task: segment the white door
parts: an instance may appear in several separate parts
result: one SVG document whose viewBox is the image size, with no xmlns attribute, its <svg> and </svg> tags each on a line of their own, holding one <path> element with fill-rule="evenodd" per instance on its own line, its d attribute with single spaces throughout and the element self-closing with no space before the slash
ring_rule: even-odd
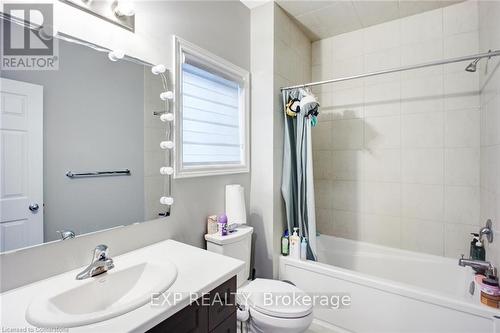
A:
<svg viewBox="0 0 500 333">
<path fill-rule="evenodd" d="M 43 87 L 38 85 L 23 82 L 0 78 L 0 251 L 6 251 L 22 247 L 43 243 Z"/>
</svg>

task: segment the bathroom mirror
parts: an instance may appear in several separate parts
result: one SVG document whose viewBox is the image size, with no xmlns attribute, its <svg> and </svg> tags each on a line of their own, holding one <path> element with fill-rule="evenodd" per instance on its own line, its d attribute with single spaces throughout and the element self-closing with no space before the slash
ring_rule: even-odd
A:
<svg viewBox="0 0 500 333">
<path fill-rule="evenodd" d="M 167 179 L 158 172 L 165 164 L 166 152 L 158 145 L 165 138 L 167 126 L 158 115 L 169 106 L 158 97 L 165 90 L 160 75 L 153 75 L 149 63 L 125 56 L 112 62 L 109 51 L 84 42 L 76 43 L 66 38 L 58 38 L 59 69 L 55 70 L 2 70 L 1 75 L 1 159 L 2 166 L 0 239 L 2 252 L 56 240 L 70 236 L 69 230 L 78 235 L 128 224 L 145 221 L 168 215 L 166 206 L 160 205 L 160 197 L 164 195 Z"/>
</svg>

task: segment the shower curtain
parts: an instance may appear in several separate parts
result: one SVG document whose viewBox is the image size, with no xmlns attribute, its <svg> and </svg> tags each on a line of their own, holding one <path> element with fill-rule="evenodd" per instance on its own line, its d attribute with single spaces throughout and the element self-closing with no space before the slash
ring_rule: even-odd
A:
<svg viewBox="0 0 500 333">
<path fill-rule="evenodd" d="M 308 242 L 307 253 L 308 260 L 316 260 L 316 229 L 313 172 L 311 130 L 311 123 L 312 117 L 309 113 L 314 104 L 309 103 L 300 109 L 295 116 L 288 115 L 285 111 L 284 120 L 284 155 L 282 175 L 282 183 L 281 190 L 285 205 L 287 224 L 290 235 L 294 227 L 298 227 L 300 232 L 300 237 L 307 237 Z M 286 110 L 287 103 L 292 100 L 300 100 L 306 97 L 311 97 L 310 93 L 302 89 L 296 89 L 292 90 L 286 90 L 282 92 L 283 109 Z M 316 109 L 319 106 L 316 101 Z"/>
</svg>

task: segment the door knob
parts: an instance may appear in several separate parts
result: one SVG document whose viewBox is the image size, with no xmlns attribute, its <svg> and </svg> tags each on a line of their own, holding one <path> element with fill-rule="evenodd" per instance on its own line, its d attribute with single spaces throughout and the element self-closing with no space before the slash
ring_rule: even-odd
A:
<svg viewBox="0 0 500 333">
<path fill-rule="evenodd" d="M 36 203 L 32 203 L 34 204 L 30 204 L 29 209 L 29 210 L 33 212 L 37 212 L 39 208 L 39 205 Z"/>
</svg>

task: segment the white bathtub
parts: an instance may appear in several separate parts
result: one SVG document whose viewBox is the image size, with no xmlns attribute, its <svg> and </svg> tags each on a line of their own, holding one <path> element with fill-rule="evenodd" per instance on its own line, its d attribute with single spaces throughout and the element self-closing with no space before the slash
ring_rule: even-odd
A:
<svg viewBox="0 0 500 333">
<path fill-rule="evenodd" d="M 473 296 L 469 294 L 469 286 L 473 276 L 471 269 L 458 266 L 458 260 L 396 249 L 329 236 L 321 235 L 318 239 L 318 256 L 320 262 L 302 261 L 285 257 L 280 257 L 280 279 L 291 281 L 300 288 L 311 293 L 349 293 L 352 301 L 350 308 L 336 310 L 317 307 L 314 311 L 316 318 L 343 330 L 360 333 L 366 332 L 477 332 L 500 333 L 500 310 L 490 308 L 480 304 L 477 293 Z"/>
</svg>

